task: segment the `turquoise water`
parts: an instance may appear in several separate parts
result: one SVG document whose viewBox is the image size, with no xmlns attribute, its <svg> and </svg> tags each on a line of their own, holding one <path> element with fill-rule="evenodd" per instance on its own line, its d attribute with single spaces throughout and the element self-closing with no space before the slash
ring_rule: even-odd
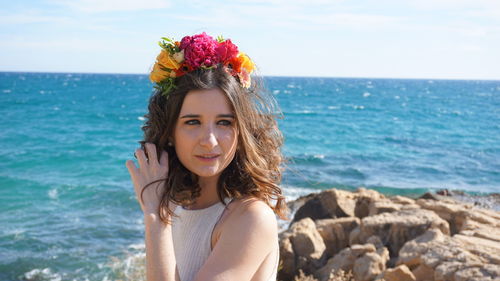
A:
<svg viewBox="0 0 500 281">
<path fill-rule="evenodd" d="M 140 128 L 152 86 L 145 75 L 70 74 L 32 73 L 0 73 L 0 212 L 0 280 L 116 280 L 133 266 L 126 263 L 140 254 L 143 246 L 142 219 L 124 163 L 132 154 L 142 136 Z M 289 161 L 283 182 L 284 193 L 291 198 L 317 190 L 335 186 L 351 190 L 359 186 L 375 188 L 385 193 L 411 195 L 438 188 L 459 189 L 474 193 L 500 192 L 500 81 L 475 81 L 303 78 L 268 77 L 265 82 L 281 106 L 285 117 L 279 124 L 285 135 L 284 152 Z"/>
</svg>

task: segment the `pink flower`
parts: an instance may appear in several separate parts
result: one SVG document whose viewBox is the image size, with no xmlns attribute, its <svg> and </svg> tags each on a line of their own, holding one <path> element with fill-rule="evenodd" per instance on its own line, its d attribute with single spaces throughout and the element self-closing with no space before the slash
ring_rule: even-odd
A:
<svg viewBox="0 0 500 281">
<path fill-rule="evenodd" d="M 218 44 L 216 51 L 220 62 L 225 63 L 227 62 L 238 55 L 238 47 L 232 43 L 230 39 L 228 39 Z"/>
<path fill-rule="evenodd" d="M 204 33 L 191 36 L 186 36 L 181 40 L 180 45 L 180 49 L 184 51 L 184 55 L 185 63 L 194 69 L 196 69 L 202 66 L 209 67 L 215 65 L 220 62 L 217 54 L 216 50 L 218 43 L 210 36 L 203 32 Z"/>
</svg>

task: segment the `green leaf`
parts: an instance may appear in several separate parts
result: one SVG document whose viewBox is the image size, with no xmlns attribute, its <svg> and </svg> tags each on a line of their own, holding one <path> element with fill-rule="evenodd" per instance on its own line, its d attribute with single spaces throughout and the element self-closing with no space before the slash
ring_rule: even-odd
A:
<svg viewBox="0 0 500 281">
<path fill-rule="evenodd" d="M 170 43 L 174 44 L 174 40 L 170 38 L 165 37 L 161 37 L 161 39 Z"/>
</svg>

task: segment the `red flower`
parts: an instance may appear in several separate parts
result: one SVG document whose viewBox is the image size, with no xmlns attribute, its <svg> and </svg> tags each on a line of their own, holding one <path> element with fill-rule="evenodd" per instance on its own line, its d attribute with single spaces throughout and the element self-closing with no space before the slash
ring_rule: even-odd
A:
<svg viewBox="0 0 500 281">
<path fill-rule="evenodd" d="M 193 36 L 186 36 L 181 40 L 180 45 L 180 49 L 184 50 L 184 54 L 185 62 L 191 69 L 197 69 L 201 66 L 208 67 L 215 65 L 220 62 L 219 61 L 216 50 L 218 42 L 204 32 L 202 34 L 198 34 Z"/>
<path fill-rule="evenodd" d="M 185 75 L 185 74 L 190 72 L 194 70 L 192 67 L 185 62 L 181 64 L 181 65 L 178 69 L 174 70 L 176 74 L 176 77 L 179 77 Z"/>
<path fill-rule="evenodd" d="M 237 56 L 238 52 L 238 47 L 232 43 L 230 39 L 228 39 L 218 44 L 217 49 L 216 47 L 216 52 L 218 56 L 219 61 L 225 64 L 231 59 Z"/>
</svg>

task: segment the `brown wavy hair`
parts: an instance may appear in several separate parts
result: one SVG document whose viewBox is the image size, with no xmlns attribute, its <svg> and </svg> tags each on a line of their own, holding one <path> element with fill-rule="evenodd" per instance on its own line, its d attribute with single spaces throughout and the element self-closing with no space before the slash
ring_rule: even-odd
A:
<svg viewBox="0 0 500 281">
<path fill-rule="evenodd" d="M 191 172 L 181 164 L 178 158 L 174 147 L 167 144 L 173 141 L 174 130 L 184 99 L 189 91 L 195 90 L 219 88 L 225 94 L 231 105 L 234 112 L 238 131 L 238 146 L 233 160 L 220 175 L 217 185 L 218 197 L 222 203 L 226 197 L 237 198 L 251 196 L 259 199 L 268 204 L 279 217 L 285 219 L 286 207 L 285 199 L 279 186 L 281 181 L 284 159 L 281 153 L 281 147 L 283 143 L 283 137 L 277 125 L 276 118 L 283 118 L 274 98 L 263 90 L 261 79 L 253 79 L 250 89 L 242 88 L 238 79 L 227 73 L 223 66 L 208 69 L 200 69 L 176 78 L 176 87 L 167 94 L 162 93 L 158 88 L 150 97 L 146 121 L 142 128 L 145 137 L 140 143 L 143 149 L 146 141 L 157 145 L 158 160 L 162 151 L 167 151 L 169 158 L 169 171 L 165 178 L 149 183 L 144 189 L 157 182 L 164 182 L 156 187 L 163 186 L 158 214 L 163 222 L 169 223 L 169 217 L 173 214 L 169 206 L 170 201 L 185 206 L 192 204 L 199 195 L 201 189 L 198 183 L 198 176 Z"/>
</svg>

